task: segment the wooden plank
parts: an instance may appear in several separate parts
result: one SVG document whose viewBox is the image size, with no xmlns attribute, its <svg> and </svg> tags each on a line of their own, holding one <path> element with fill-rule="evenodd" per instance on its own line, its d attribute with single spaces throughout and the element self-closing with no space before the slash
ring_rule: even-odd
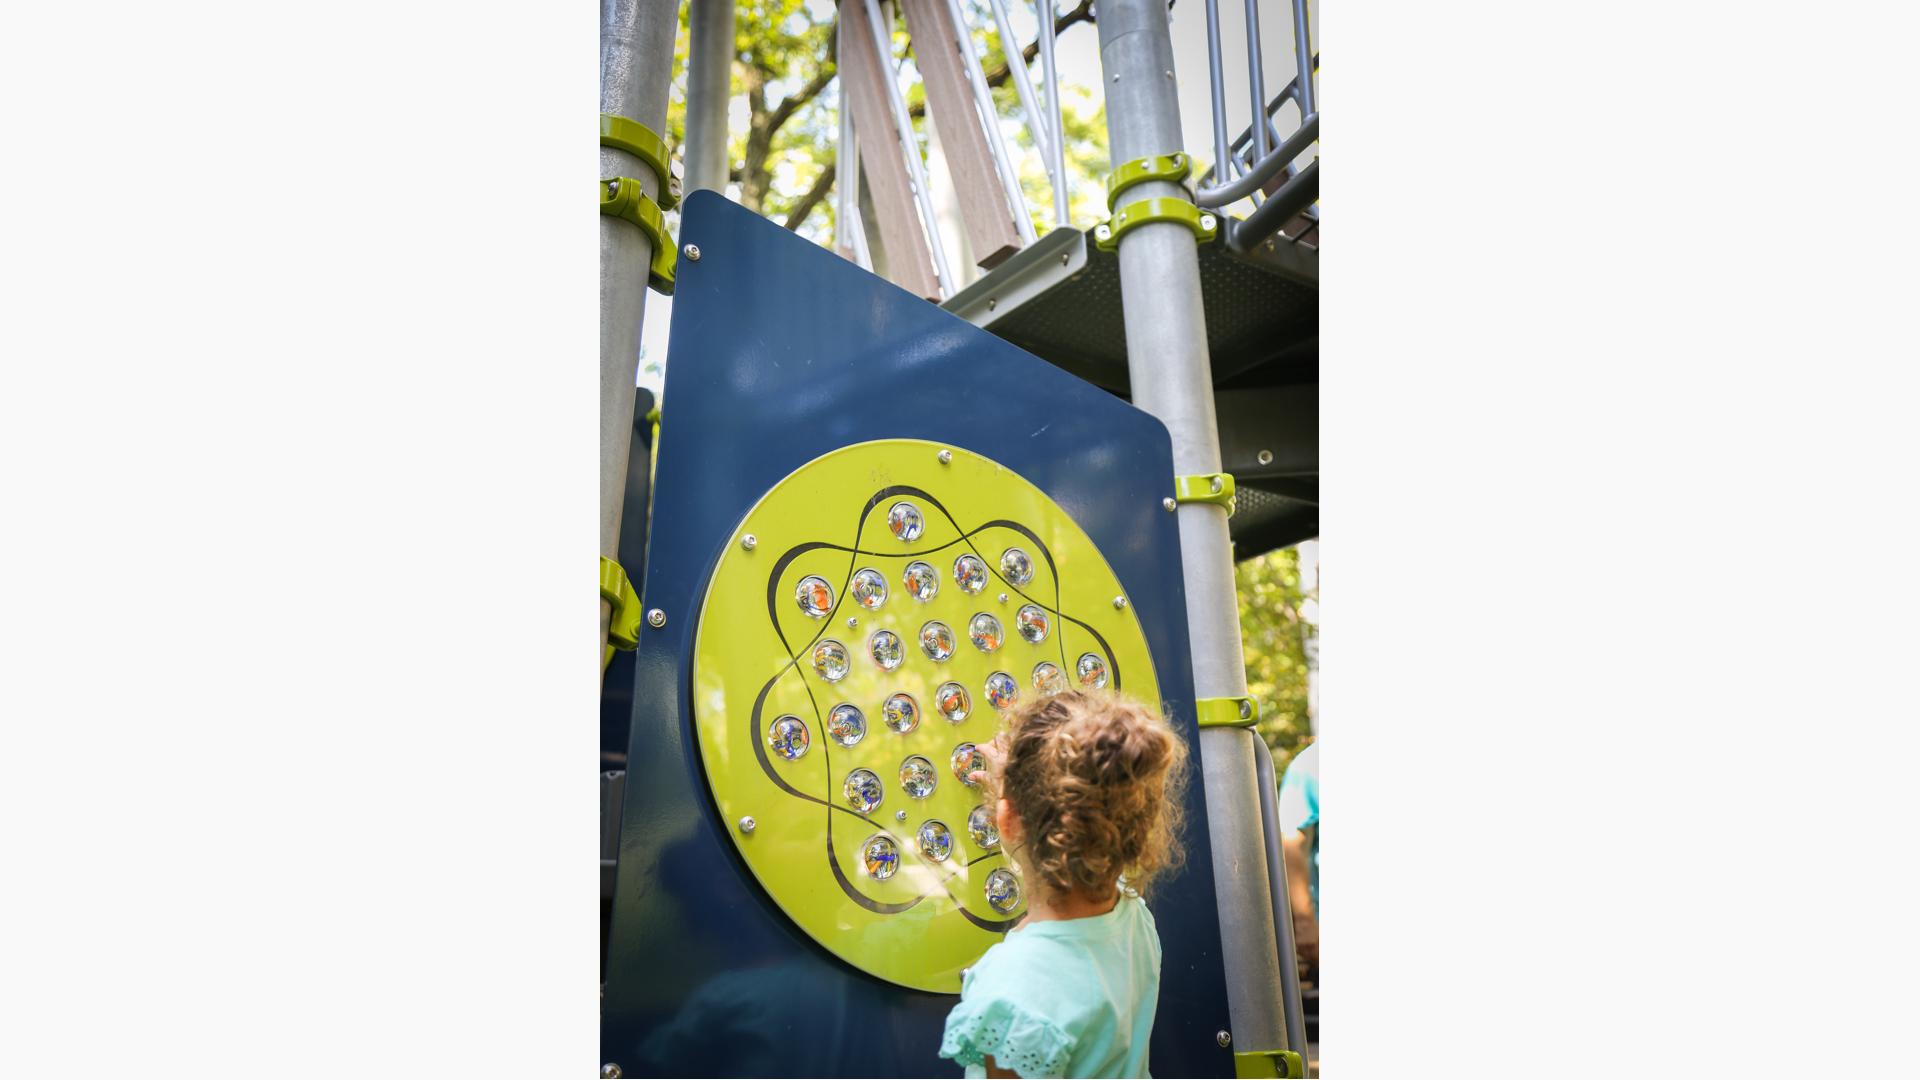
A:
<svg viewBox="0 0 1920 1080">
<path fill-rule="evenodd" d="M 996 167 L 960 51 L 962 45 L 945 0 L 898 0 L 907 18 L 915 63 L 921 74 L 931 118 L 935 121 L 977 265 L 991 269 L 1023 246 L 1007 194 Z"/>
<path fill-rule="evenodd" d="M 843 85 L 843 98 L 852 109 L 860 148 L 860 164 L 873 205 L 890 281 L 938 304 L 942 297 L 902 151 L 900 136 L 882 79 L 892 76 L 884 63 L 862 0 L 849 0 L 842 7 L 839 23 L 838 73 Z"/>
</svg>

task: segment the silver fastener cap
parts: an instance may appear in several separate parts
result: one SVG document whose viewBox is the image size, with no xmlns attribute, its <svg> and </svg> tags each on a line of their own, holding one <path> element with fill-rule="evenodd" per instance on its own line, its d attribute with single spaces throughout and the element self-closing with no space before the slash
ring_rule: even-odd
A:
<svg viewBox="0 0 1920 1080">
<path fill-rule="evenodd" d="M 757 824 L 755 820 L 752 816 L 744 816 L 739 819 L 738 824 L 739 831 L 743 834 L 753 834 Z"/>
<path fill-rule="evenodd" d="M 654 608 L 648 611 L 646 615 L 646 620 L 649 625 L 657 629 L 663 627 L 666 622 L 666 615 L 662 609 Z"/>
<path fill-rule="evenodd" d="M 700 250 L 697 245 L 689 243 L 683 246 L 683 255 L 690 261 L 696 262 L 700 260 L 701 255 Z"/>
<path fill-rule="evenodd" d="M 757 537 L 753 534 L 745 534 L 741 539 L 741 546 L 744 550 L 753 551 L 757 545 Z"/>
</svg>

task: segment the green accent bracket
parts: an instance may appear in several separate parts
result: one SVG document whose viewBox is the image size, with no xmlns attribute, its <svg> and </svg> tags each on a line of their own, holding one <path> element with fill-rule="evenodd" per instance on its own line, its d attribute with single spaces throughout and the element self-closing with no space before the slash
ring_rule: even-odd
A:
<svg viewBox="0 0 1920 1080">
<path fill-rule="evenodd" d="M 1253 1051 L 1235 1053 L 1235 1078 L 1304 1078 L 1306 1074 L 1304 1062 L 1300 1054 L 1293 1051 Z"/>
<path fill-rule="evenodd" d="M 1249 697 L 1229 697 L 1225 698 L 1202 698 L 1195 701 L 1198 726 L 1202 729 L 1216 727 L 1253 727 L 1257 722 L 1261 713 L 1258 702 Z"/>
<path fill-rule="evenodd" d="M 670 153 L 664 141 L 646 126 L 621 116 L 602 113 L 600 119 L 600 146 L 620 149 L 637 157 L 651 168 L 658 180 L 660 195 L 658 205 L 663 210 L 671 210 L 678 204 L 681 192 L 680 178 L 672 172 Z"/>
<path fill-rule="evenodd" d="M 1108 193 L 1107 206 L 1111 212 L 1123 191 L 1144 182 L 1155 181 L 1178 183 L 1190 176 L 1192 164 L 1190 156 L 1181 151 L 1168 155 L 1150 156 L 1126 162 L 1114 170 L 1107 180 Z"/>
<path fill-rule="evenodd" d="M 1231 474 L 1217 473 L 1175 477 L 1175 498 L 1177 503 L 1206 503 L 1222 506 L 1231 516 L 1235 509 L 1235 483 Z"/>
<path fill-rule="evenodd" d="M 651 239 L 653 252 L 649 273 L 649 283 L 655 290 L 667 295 L 673 293 L 676 261 L 676 251 L 672 237 L 667 231 L 660 207 L 647 196 L 638 180 L 628 177 L 613 177 L 600 182 L 600 213 L 618 217 L 637 225 Z"/>
<path fill-rule="evenodd" d="M 608 641 L 603 657 L 603 669 L 610 660 L 615 649 L 631 650 L 637 647 L 642 613 L 639 600 L 623 567 L 617 562 L 602 556 L 600 560 L 600 594 L 611 606 Z"/>
<path fill-rule="evenodd" d="M 1200 243 L 1208 242 L 1219 236 L 1219 219 L 1214 212 L 1199 207 L 1184 198 L 1162 197 L 1137 201 L 1124 207 L 1112 218 L 1095 226 L 1094 234 L 1096 247 L 1107 252 L 1117 250 L 1122 237 L 1133 228 L 1156 222 L 1170 222 L 1186 225 Z"/>
</svg>

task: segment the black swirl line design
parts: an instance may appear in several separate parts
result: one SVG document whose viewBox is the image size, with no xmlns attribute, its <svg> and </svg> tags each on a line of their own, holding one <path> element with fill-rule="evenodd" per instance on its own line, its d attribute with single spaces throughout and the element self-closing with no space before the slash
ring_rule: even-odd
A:
<svg viewBox="0 0 1920 1080">
<path fill-rule="evenodd" d="M 763 686 L 754 700 L 747 731 L 757 763 L 773 783 L 785 792 L 827 809 L 827 860 L 834 880 L 848 898 L 876 914 L 895 914 L 911 909 L 933 893 L 929 890 L 909 901 L 884 904 L 865 895 L 856 887 L 838 861 L 833 836 L 834 810 L 860 821 L 876 831 L 887 831 L 886 826 L 847 806 L 803 792 L 789 784 L 773 767 L 760 737 L 765 702 L 774 686 L 791 670 L 799 674 L 820 739 L 823 774 L 821 790 L 831 792 L 833 775 L 831 743 L 811 681 L 799 672 L 800 656 L 814 646 L 837 621 L 860 556 L 890 559 L 921 558 L 961 545 L 981 560 L 995 580 L 1026 601 L 1085 630 L 1097 642 L 1107 661 L 1111 684 L 1116 691 L 1122 687 L 1122 671 L 1109 643 L 1093 626 L 1060 610 L 1060 575 L 1049 546 L 1028 526 L 1006 519 L 988 521 L 970 530 L 963 529 L 942 502 L 928 491 L 910 485 L 894 485 L 877 490 L 858 511 L 851 546 L 822 541 L 805 541 L 786 550 L 769 570 L 766 598 L 768 619 L 789 659 Z M 803 554 L 821 550 L 846 552 L 849 558 L 831 607 L 810 639 L 797 651 L 785 635 L 779 617 L 780 582 L 788 567 Z M 902 496 L 916 497 L 940 512 L 957 534 L 954 541 L 909 553 L 864 549 L 859 544 L 871 511 L 885 500 Z M 1051 604 L 1004 579 L 995 560 L 988 558 L 973 542 L 974 537 L 994 527 L 1013 531 L 1031 541 L 1047 564 L 1054 591 Z M 1010 930 L 1025 919 L 1025 913 L 1008 920 L 988 920 L 973 913 L 955 894 L 949 883 L 959 870 L 947 871 L 937 883 L 958 912 L 972 923 L 993 934 Z M 1063 678 L 1076 668 L 1066 659 L 1064 635 L 1055 634 L 1055 648 Z M 961 864 L 967 868 L 1006 854 L 998 848 Z"/>
</svg>

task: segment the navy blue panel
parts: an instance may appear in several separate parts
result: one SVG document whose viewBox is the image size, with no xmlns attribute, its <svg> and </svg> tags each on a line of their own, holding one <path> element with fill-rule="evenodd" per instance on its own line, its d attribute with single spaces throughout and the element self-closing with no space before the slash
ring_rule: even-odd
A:
<svg viewBox="0 0 1920 1080">
<path fill-rule="evenodd" d="M 1107 557 L 1138 613 L 1175 726 L 1197 747 L 1176 522 L 1159 507 L 1173 476 L 1165 426 L 1143 412 L 710 192 L 701 191 L 686 201 L 680 241 L 698 245 L 702 258 L 679 262 L 643 602 L 668 616 L 663 630 L 645 629 L 636 664 L 631 742 L 603 1017 L 602 1062 L 618 1062 L 628 1076 L 946 1076 L 959 1070 L 936 1057 L 945 1015 L 958 998 L 907 990 L 865 975 L 820 948 L 781 914 L 741 862 L 709 796 L 690 725 L 689 666 L 698 606 L 723 545 L 760 495 L 798 466 L 845 444 L 899 436 L 945 442 L 993 458 L 1037 485 L 1074 517 Z M 1197 774 L 1190 790 L 1187 870 L 1157 889 L 1153 903 L 1166 955 L 1150 1068 L 1162 1076 L 1232 1076 L 1232 1056 L 1214 1042 L 1228 1020 L 1206 821 Z"/>
</svg>

